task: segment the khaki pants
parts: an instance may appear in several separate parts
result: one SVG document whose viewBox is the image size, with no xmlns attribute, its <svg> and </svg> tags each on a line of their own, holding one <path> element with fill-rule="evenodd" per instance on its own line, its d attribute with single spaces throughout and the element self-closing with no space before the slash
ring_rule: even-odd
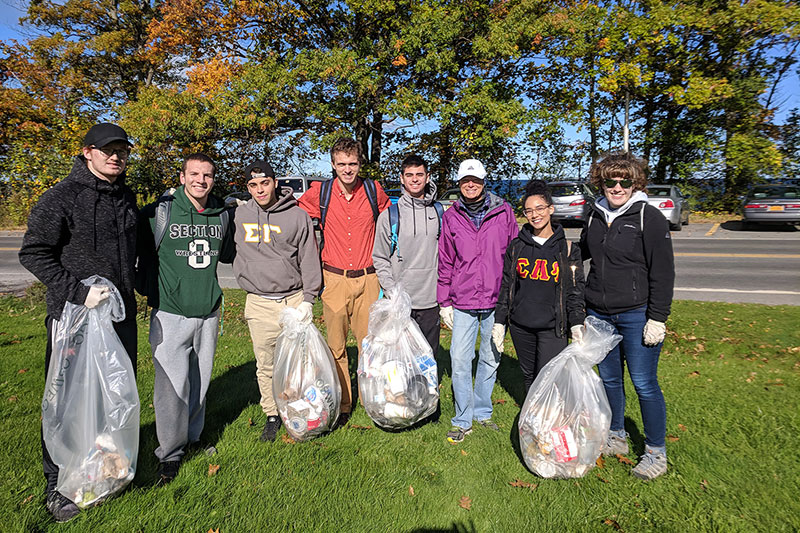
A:
<svg viewBox="0 0 800 533">
<path fill-rule="evenodd" d="M 352 330 L 357 342 L 360 355 L 361 342 L 367 332 L 370 305 L 377 300 L 380 290 L 379 282 L 376 274 L 369 274 L 356 278 L 349 278 L 323 270 L 324 288 L 321 299 L 323 303 L 323 315 L 327 331 L 327 341 L 337 365 L 337 371 L 342 391 L 340 411 L 344 413 L 350 413 L 352 406 L 351 385 L 348 359 L 346 349 L 346 344 L 348 328 Z"/>
<path fill-rule="evenodd" d="M 294 294 L 279 300 L 270 299 L 254 294 L 248 294 L 246 299 L 245 316 L 251 335 L 256 364 L 256 375 L 261 396 L 260 404 L 263 412 L 269 416 L 279 414 L 274 399 L 272 385 L 276 341 L 281 329 L 279 325 L 280 312 L 286 307 L 298 307 L 303 301 L 303 291 Z"/>
</svg>

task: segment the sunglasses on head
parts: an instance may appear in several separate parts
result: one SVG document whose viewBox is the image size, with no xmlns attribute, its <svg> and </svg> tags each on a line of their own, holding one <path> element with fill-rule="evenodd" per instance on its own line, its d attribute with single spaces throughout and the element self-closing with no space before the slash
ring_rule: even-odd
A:
<svg viewBox="0 0 800 533">
<path fill-rule="evenodd" d="M 622 188 L 630 188 L 633 184 L 633 180 L 629 179 L 623 179 L 619 180 L 611 179 L 605 179 L 604 182 L 605 187 L 611 189 L 615 187 L 618 183 Z"/>
</svg>

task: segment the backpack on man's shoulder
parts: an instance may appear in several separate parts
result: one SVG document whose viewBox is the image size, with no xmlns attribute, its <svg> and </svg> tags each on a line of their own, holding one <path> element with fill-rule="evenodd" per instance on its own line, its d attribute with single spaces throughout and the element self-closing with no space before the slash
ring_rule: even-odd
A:
<svg viewBox="0 0 800 533">
<path fill-rule="evenodd" d="M 331 199 L 333 184 L 337 178 L 331 178 L 322 182 L 320 188 L 319 202 L 320 214 L 319 222 L 320 236 L 319 249 L 321 254 L 324 244 L 324 228 Z M 379 215 L 379 210 L 377 198 L 377 190 L 375 182 L 371 179 L 367 178 L 361 178 L 367 198 L 373 213 L 373 223 L 376 222 Z"/>
<path fill-rule="evenodd" d="M 399 232 L 399 208 L 397 204 L 393 204 L 388 207 L 389 222 L 391 234 L 390 243 L 390 257 L 393 255 L 397 247 Z M 437 235 L 437 239 L 440 237 L 441 231 L 442 220 L 444 209 L 441 203 L 435 200 L 432 205 L 436 211 L 438 217 L 439 227 Z"/>
</svg>

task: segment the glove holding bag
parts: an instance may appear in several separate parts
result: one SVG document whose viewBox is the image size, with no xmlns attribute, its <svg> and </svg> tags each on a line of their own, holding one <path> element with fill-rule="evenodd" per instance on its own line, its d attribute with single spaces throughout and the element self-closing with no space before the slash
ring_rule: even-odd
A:
<svg viewBox="0 0 800 533">
<path fill-rule="evenodd" d="M 332 428 L 338 418 L 341 398 L 341 388 L 332 354 L 319 330 L 311 323 L 305 310 L 288 307 L 281 312 L 280 319 L 282 330 L 276 342 L 273 378 L 273 394 L 279 413 L 290 436 L 297 441 L 308 440 L 324 433 Z"/>
<path fill-rule="evenodd" d="M 586 317 L 582 341 L 569 344 L 564 350 L 544 367 L 532 385 L 521 410 L 519 421 L 520 444 L 523 457 L 527 466 L 535 473 L 546 478 L 570 478 L 581 477 L 594 466 L 607 439 L 610 425 L 611 411 L 601 379 L 591 368 L 602 361 L 611 349 L 623 338 L 614 332 L 613 326 L 593 316 Z"/>
<path fill-rule="evenodd" d="M 53 343 L 46 387 L 42 403 L 42 419 L 43 437 L 52 460 L 60 468 L 56 490 L 82 508 L 89 507 L 122 490 L 134 478 L 138 454 L 140 405 L 132 363 L 111 323 L 125 320 L 125 310 L 121 295 L 111 282 L 99 276 L 94 276 L 81 282 L 105 298 L 90 302 L 92 308 L 67 302 L 59 320 L 53 322 Z"/>
<path fill-rule="evenodd" d="M 439 401 L 437 367 L 430 346 L 416 323 L 411 317 L 411 300 L 399 284 L 388 291 L 388 298 L 381 299 L 372 304 L 369 317 L 368 334 L 363 340 L 358 370 L 358 379 L 360 398 L 370 418 L 377 424 L 385 428 L 401 428 L 410 426 L 434 413 Z"/>
</svg>

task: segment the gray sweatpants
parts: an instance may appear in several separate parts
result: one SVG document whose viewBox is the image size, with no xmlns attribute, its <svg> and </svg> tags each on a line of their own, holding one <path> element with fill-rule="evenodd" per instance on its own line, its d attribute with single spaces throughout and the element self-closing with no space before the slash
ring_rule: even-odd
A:
<svg viewBox="0 0 800 533">
<path fill-rule="evenodd" d="M 184 453 L 184 447 L 189 443 L 198 441 L 204 425 L 206 393 L 210 382 L 217 340 L 219 320 L 219 309 L 207 317 L 191 318 L 154 309 L 151 316 L 149 337 L 152 351 L 155 372 L 154 381 L 154 406 L 156 422 L 156 432 L 159 446 L 154 452 L 161 462 L 180 461 Z"/>
</svg>

